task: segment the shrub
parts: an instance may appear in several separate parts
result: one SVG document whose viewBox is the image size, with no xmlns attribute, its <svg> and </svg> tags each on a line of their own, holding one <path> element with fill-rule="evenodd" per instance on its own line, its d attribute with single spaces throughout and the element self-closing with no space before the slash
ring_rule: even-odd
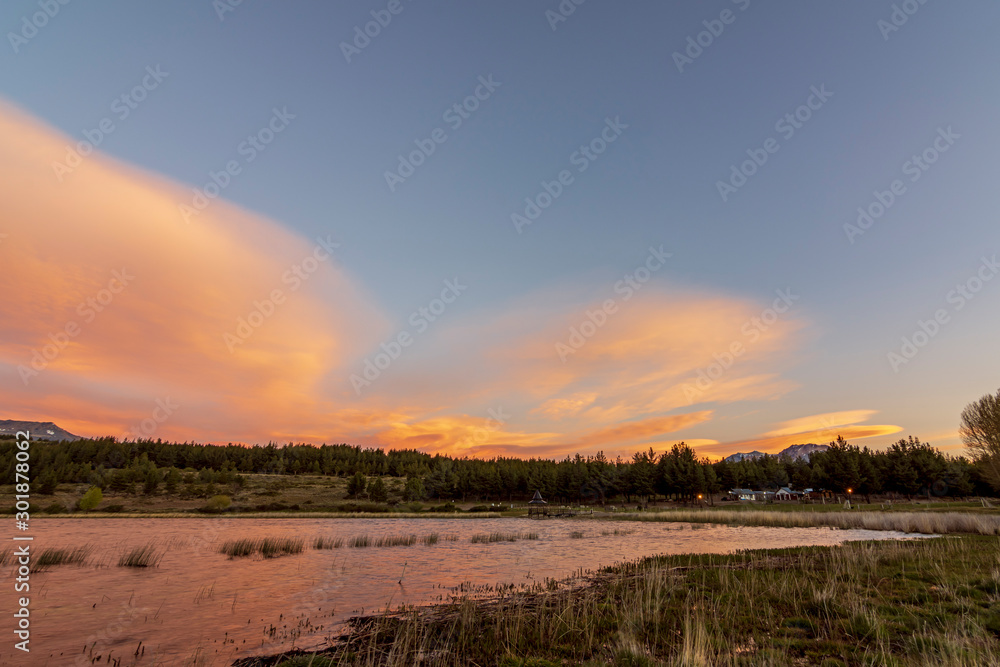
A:
<svg viewBox="0 0 1000 667">
<path fill-rule="evenodd" d="M 225 495 L 215 495 L 210 499 L 203 508 L 203 511 L 210 512 L 221 512 L 229 508 L 232 504 L 229 496 Z"/>
<path fill-rule="evenodd" d="M 98 487 L 91 487 L 78 501 L 77 505 L 80 510 L 87 511 L 94 510 L 102 500 L 103 498 L 102 490 Z"/>
<path fill-rule="evenodd" d="M 445 503 L 438 506 L 429 507 L 429 511 L 434 512 L 458 512 L 461 510 L 452 503 Z"/>
<path fill-rule="evenodd" d="M 385 502 L 388 498 L 388 491 L 384 482 L 381 478 L 376 478 L 367 484 L 367 492 L 370 499 L 377 502 Z"/>
<path fill-rule="evenodd" d="M 365 490 L 366 486 L 366 479 L 363 473 L 359 471 L 349 480 L 347 487 L 348 496 L 355 498 Z"/>
</svg>

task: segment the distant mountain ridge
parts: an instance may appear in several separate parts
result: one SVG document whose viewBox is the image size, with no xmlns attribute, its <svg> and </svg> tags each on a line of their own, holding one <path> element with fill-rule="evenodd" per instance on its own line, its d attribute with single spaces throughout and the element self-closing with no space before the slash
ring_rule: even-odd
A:
<svg viewBox="0 0 1000 667">
<path fill-rule="evenodd" d="M 757 459 L 765 455 L 764 453 L 756 450 L 748 453 L 736 453 L 725 458 L 725 461 L 730 462 L 739 462 L 745 460 L 750 460 Z"/>
<path fill-rule="evenodd" d="M 14 420 L 0 420 L 0 435 L 14 435 L 19 431 L 28 431 L 32 440 L 78 440 L 82 437 L 72 434 L 51 422 L 24 421 Z"/>
<path fill-rule="evenodd" d="M 792 445 L 779 452 L 776 456 L 780 457 L 787 456 L 797 460 L 802 459 L 808 460 L 814 452 L 828 450 L 830 445 L 823 445 L 811 443 L 799 444 Z M 733 454 L 723 459 L 727 462 L 736 462 L 757 459 L 766 454 L 755 450 L 747 453 L 742 452 Z"/>
</svg>

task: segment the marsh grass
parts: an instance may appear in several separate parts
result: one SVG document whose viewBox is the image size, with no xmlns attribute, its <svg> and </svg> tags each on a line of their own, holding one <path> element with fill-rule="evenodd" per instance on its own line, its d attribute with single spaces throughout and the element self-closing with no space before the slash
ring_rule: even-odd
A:
<svg viewBox="0 0 1000 667">
<path fill-rule="evenodd" d="M 1000 516 L 959 512 L 897 512 L 859 511 L 811 512 L 752 510 L 668 510 L 654 513 L 615 515 L 616 520 L 667 522 L 680 522 L 696 524 L 709 523 L 787 527 L 803 527 L 824 526 L 846 529 L 888 530 L 925 534 L 959 534 L 1000 535 Z"/>
<path fill-rule="evenodd" d="M 627 529 L 615 528 L 613 531 L 609 530 L 602 530 L 601 533 L 602 536 L 608 536 L 612 535 L 619 536 L 625 536 L 630 535 L 635 531 L 631 529 Z"/>
<path fill-rule="evenodd" d="M 996 537 L 966 536 L 922 540 L 848 543 L 842 546 L 745 551 L 730 555 L 690 555 L 647 558 L 605 569 L 572 586 L 551 586 L 541 591 L 501 593 L 488 600 L 459 599 L 450 604 L 381 616 L 355 618 L 343 642 L 321 656 L 302 656 L 284 666 L 498 665 L 504 667 L 571 665 L 713 666 L 717 667 L 887 665 L 895 667 L 996 667 L 1000 662 L 1000 541 Z"/>
<path fill-rule="evenodd" d="M 471 537 L 470 542 L 474 544 L 479 543 L 513 542 L 519 540 L 539 540 L 539 533 L 525 532 L 494 532 L 486 534 L 476 534 Z"/>
<path fill-rule="evenodd" d="M 386 547 L 409 546 L 416 544 L 418 537 L 414 534 L 407 535 L 390 535 L 377 538 L 374 542 L 374 547 Z"/>
<path fill-rule="evenodd" d="M 8 560 L 11 559 L 12 550 L 8 549 L 0 550 L 0 566 L 6 565 Z"/>
<path fill-rule="evenodd" d="M 439 534 L 435 533 L 423 536 L 421 540 L 424 545 L 428 546 L 436 544 L 439 542 L 440 538 Z"/>
<path fill-rule="evenodd" d="M 70 564 L 85 565 L 94 550 L 93 546 L 88 544 L 80 547 L 68 548 L 48 548 L 44 549 L 32 559 L 31 568 L 34 572 L 42 571 L 50 567 Z M 13 563 L 14 557 L 8 552 L 8 557 Z"/>
<path fill-rule="evenodd" d="M 231 559 L 243 557 L 251 557 L 258 554 L 263 558 L 273 558 L 285 555 L 300 554 L 303 550 L 303 540 L 295 538 L 272 538 L 243 538 L 235 540 L 229 540 L 223 543 L 219 551 Z"/>
<path fill-rule="evenodd" d="M 344 539 L 337 537 L 337 538 L 321 536 L 316 536 L 313 541 L 313 549 L 320 550 L 338 549 L 344 546 Z"/>
<path fill-rule="evenodd" d="M 139 568 L 156 567 L 162 559 L 165 554 L 163 551 L 156 547 L 154 543 L 147 543 L 147 544 L 133 548 L 121 554 L 118 561 L 118 566 L 123 567 L 135 567 Z"/>
<path fill-rule="evenodd" d="M 581 539 L 585 537 L 585 533 L 582 531 L 572 531 L 569 536 L 572 539 Z"/>
</svg>

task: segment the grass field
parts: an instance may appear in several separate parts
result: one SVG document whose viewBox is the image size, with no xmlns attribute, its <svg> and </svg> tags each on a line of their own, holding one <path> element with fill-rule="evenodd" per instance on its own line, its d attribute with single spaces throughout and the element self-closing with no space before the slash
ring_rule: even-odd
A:
<svg viewBox="0 0 1000 667">
<path fill-rule="evenodd" d="M 1000 538 L 965 536 L 914 541 L 850 543 L 840 547 L 742 552 L 731 556 L 705 555 L 650 558 L 602 571 L 584 584 L 543 592 L 514 594 L 491 601 L 467 601 L 395 615 L 354 619 L 350 634 L 331 653 L 246 661 L 238 664 L 325 667 L 336 665 L 487 665 L 501 667 L 549 667 L 554 665 L 681 666 L 842 666 L 855 665 L 987 667 L 1000 664 Z"/>
<path fill-rule="evenodd" d="M 766 508 L 749 510 L 676 510 L 610 515 L 615 520 L 654 522 L 716 523 L 784 527 L 799 527 L 826 526 L 845 529 L 856 528 L 872 530 L 887 530 L 926 534 L 955 534 L 1000 535 L 1000 515 L 952 511 L 948 512 L 932 511 L 865 511 L 859 510 L 828 512 L 773 511 Z M 594 516 L 599 519 L 607 517 Z"/>
<path fill-rule="evenodd" d="M 523 516 L 526 512 L 525 503 L 514 503 L 516 509 L 508 510 L 510 503 L 497 503 L 495 509 L 482 500 L 456 501 L 431 500 L 415 503 L 401 502 L 400 497 L 405 478 L 383 477 L 393 503 L 379 503 L 347 497 L 347 478 L 318 475 L 245 474 L 243 486 L 217 485 L 212 489 L 201 483 L 190 485 L 182 483 L 175 492 L 167 493 L 162 486 L 152 495 L 117 493 L 105 489 L 102 501 L 93 513 L 72 512 L 75 516 L 111 515 L 154 516 L 181 516 L 200 515 L 212 495 L 227 495 L 233 501 L 227 516 L 262 516 L 279 514 L 285 516 L 375 516 L 381 514 L 394 516 L 445 515 L 450 512 L 485 508 L 489 512 L 478 512 L 473 516 Z M 744 504 L 716 501 L 715 506 L 683 507 L 670 503 L 650 505 L 640 516 L 650 516 L 682 510 L 703 513 L 719 513 L 719 517 L 734 513 L 841 513 L 845 511 L 842 503 L 812 504 L 786 503 L 760 504 Z M 870 511 L 890 513 L 921 512 L 961 512 L 1000 515 L 1000 507 L 987 507 L 981 502 L 943 501 L 935 499 L 906 502 L 855 504 L 851 512 Z M 67 514 L 88 488 L 88 484 L 60 484 L 54 496 L 32 495 L 33 512 L 35 516 Z M 633 513 L 619 506 L 614 512 L 610 506 L 593 508 L 597 516 L 608 515 L 619 517 Z M 14 493 L 13 485 L 0 486 L 0 493 Z"/>
<path fill-rule="evenodd" d="M 199 514 L 213 495 L 228 495 L 232 500 L 231 513 L 258 515 L 279 513 L 285 515 L 304 513 L 319 514 L 373 514 L 399 513 L 420 514 L 428 512 L 444 513 L 485 505 L 481 502 L 456 503 L 438 500 L 415 503 L 399 502 L 399 495 L 405 482 L 403 478 L 382 477 L 395 503 L 384 503 L 348 498 L 347 479 L 320 475 L 284 475 L 246 474 L 243 486 L 217 485 L 211 490 L 204 484 L 180 484 L 175 492 L 167 493 L 162 486 L 152 495 L 143 495 L 140 488 L 135 494 L 117 493 L 105 489 L 103 500 L 92 514 L 141 515 L 155 515 L 159 516 Z M 86 484 L 60 484 L 53 495 L 34 494 L 32 498 L 33 514 L 37 516 L 67 514 L 90 486 Z M 14 493 L 13 485 L 0 486 L 0 492 Z M 84 513 L 71 512 L 79 517 Z"/>
</svg>

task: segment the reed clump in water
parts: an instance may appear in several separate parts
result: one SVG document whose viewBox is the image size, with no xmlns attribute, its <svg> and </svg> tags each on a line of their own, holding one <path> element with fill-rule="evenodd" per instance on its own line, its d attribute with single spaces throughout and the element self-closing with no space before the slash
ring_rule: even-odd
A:
<svg viewBox="0 0 1000 667">
<path fill-rule="evenodd" d="M 408 535 L 390 535 L 377 538 L 374 542 L 374 546 L 379 547 L 386 547 L 409 546 L 415 545 L 418 539 L 415 534 L 410 534 Z"/>
<path fill-rule="evenodd" d="M 514 542 L 518 540 L 535 540 L 539 539 L 538 533 L 526 532 L 495 532 L 486 534 L 476 534 L 472 536 L 470 542 L 474 544 L 479 543 Z"/>
<path fill-rule="evenodd" d="M 268 538 L 243 538 L 225 541 L 220 548 L 220 553 L 226 554 L 229 559 L 259 555 L 264 558 L 272 558 L 301 553 L 304 547 L 303 540 L 295 538 Z"/>
<path fill-rule="evenodd" d="M 615 528 L 613 531 L 609 530 L 602 530 L 601 533 L 602 536 L 608 536 L 612 535 L 619 536 L 626 536 L 632 534 L 634 531 L 630 529 L 625 529 Z"/>
<path fill-rule="evenodd" d="M 135 567 L 139 568 L 152 567 L 156 567 L 164 556 L 164 552 L 159 549 L 151 542 L 141 546 L 135 547 L 120 555 L 118 562 L 119 567 Z"/>
<path fill-rule="evenodd" d="M 585 537 L 585 533 L 582 531 L 572 531 L 569 536 L 572 539 L 581 539 Z"/>
<path fill-rule="evenodd" d="M 995 537 L 967 536 L 944 539 L 848 543 L 842 546 L 746 551 L 728 555 L 691 555 L 648 558 L 601 570 L 578 585 L 528 593 L 502 592 L 487 600 L 460 598 L 446 605 L 387 615 L 356 618 L 343 642 L 322 656 L 306 656 L 282 663 L 283 667 L 343 665 L 375 666 L 488 664 L 502 667 L 555 665 L 742 666 L 894 665 L 900 667 L 954 667 L 997 666 L 1000 629 L 1000 542 Z"/>
<path fill-rule="evenodd" d="M 86 563 L 94 549 L 93 545 L 85 545 L 85 546 L 70 548 L 47 548 L 42 550 L 37 556 L 33 557 L 31 567 L 33 571 L 41 571 L 50 567 L 69 564 L 82 565 Z M 13 562 L 14 558 L 8 555 L 8 558 Z"/>
<path fill-rule="evenodd" d="M 319 550 L 340 549 L 344 544 L 344 538 L 337 538 L 321 536 L 317 536 L 313 542 L 313 548 Z"/>
</svg>

